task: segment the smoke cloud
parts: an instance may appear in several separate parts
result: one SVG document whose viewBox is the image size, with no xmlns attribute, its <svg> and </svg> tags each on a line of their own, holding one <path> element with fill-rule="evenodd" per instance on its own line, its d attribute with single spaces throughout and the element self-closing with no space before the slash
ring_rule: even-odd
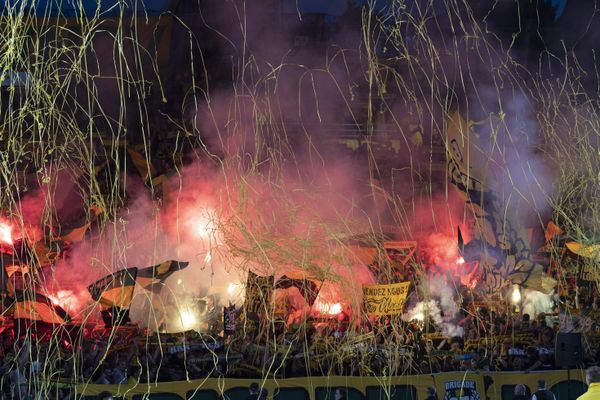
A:
<svg viewBox="0 0 600 400">
<path fill-rule="evenodd" d="M 422 281 L 422 286 L 423 296 L 429 300 L 420 301 L 413 306 L 402 316 L 403 320 L 408 321 L 416 320 L 423 321 L 431 320 L 438 326 L 443 334 L 450 337 L 459 336 L 463 335 L 463 328 L 454 323 L 460 309 L 455 301 L 456 288 L 452 286 L 450 282 L 441 277 L 430 277 Z"/>
</svg>

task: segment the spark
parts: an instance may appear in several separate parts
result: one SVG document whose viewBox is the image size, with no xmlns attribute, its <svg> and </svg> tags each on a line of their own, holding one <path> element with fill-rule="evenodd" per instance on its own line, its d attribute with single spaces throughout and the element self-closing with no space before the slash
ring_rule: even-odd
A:
<svg viewBox="0 0 600 400">
<path fill-rule="evenodd" d="M 187 330 L 193 328 L 197 323 L 197 319 L 195 315 L 188 309 L 187 309 L 180 311 L 180 318 L 183 329 Z"/>
</svg>

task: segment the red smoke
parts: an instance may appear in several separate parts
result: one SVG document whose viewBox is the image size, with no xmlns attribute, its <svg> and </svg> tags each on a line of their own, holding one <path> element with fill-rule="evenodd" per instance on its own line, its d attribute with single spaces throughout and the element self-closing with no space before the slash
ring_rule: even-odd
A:
<svg viewBox="0 0 600 400">
<path fill-rule="evenodd" d="M 464 259 L 459 253 L 456 237 L 449 236 L 442 233 L 432 233 L 421 243 L 421 251 L 420 255 L 424 265 L 430 273 L 435 273 L 444 275 L 448 275 L 459 278 L 462 284 L 472 287 L 476 284 L 477 276 L 477 263 L 466 263 Z"/>
<path fill-rule="evenodd" d="M 424 264 L 434 270 L 449 271 L 456 273 L 460 267 L 459 261 L 460 257 L 456 238 L 440 232 L 435 232 L 426 237 L 423 241 L 419 243 L 421 246 L 421 257 Z"/>
<path fill-rule="evenodd" d="M 465 267 L 464 262 L 460 263 L 460 257 L 458 245 L 458 227 L 460 226 L 465 242 L 470 241 L 469 222 L 468 213 L 465 213 L 465 200 L 453 190 L 449 190 L 447 195 L 441 195 L 416 201 L 417 206 L 410 220 L 412 239 L 417 240 L 420 259 L 426 269 L 433 272 L 444 273 L 448 272 L 458 276 L 462 275 Z"/>
<path fill-rule="evenodd" d="M 70 314 L 70 316 L 77 320 L 78 315 L 89 303 L 90 299 L 88 295 L 78 290 L 60 289 L 46 295 L 52 302 L 52 303 L 61 307 Z"/>
</svg>

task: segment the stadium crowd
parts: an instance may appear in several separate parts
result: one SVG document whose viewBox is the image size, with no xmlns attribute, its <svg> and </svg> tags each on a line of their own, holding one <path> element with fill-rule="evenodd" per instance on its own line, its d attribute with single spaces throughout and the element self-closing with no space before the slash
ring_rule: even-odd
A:
<svg viewBox="0 0 600 400">
<path fill-rule="evenodd" d="M 558 333 L 566 328 L 582 331 L 581 318 L 568 320 L 558 315 L 539 314 L 535 319 L 520 313 L 513 314 L 493 312 L 481 307 L 476 317 L 468 316 L 462 321 L 463 337 L 446 337 L 440 333 L 433 321 L 379 321 L 369 324 L 358 333 L 342 313 L 337 319 L 308 321 L 300 327 L 291 327 L 276 321 L 253 331 L 251 324 L 238 330 L 232 335 L 225 335 L 221 332 L 210 335 L 192 331 L 176 334 L 149 333 L 132 326 L 84 332 L 79 341 L 64 340 L 64 335 L 42 338 L 30 334 L 24 338 L 15 337 L 13 329 L 2 331 L 1 354 L 2 392 L 7 394 L 20 389 L 31 390 L 31 382 L 47 377 L 103 384 L 121 384 L 133 379 L 140 382 L 173 381 L 223 376 L 245 378 L 269 376 L 284 377 L 342 375 L 378 376 L 395 374 L 399 375 L 459 371 L 534 371 L 555 369 L 554 360 L 555 339 Z M 595 322 L 587 326 L 583 336 L 585 353 L 583 366 L 598 365 L 600 358 L 596 338 L 600 337 L 600 326 Z"/>
</svg>

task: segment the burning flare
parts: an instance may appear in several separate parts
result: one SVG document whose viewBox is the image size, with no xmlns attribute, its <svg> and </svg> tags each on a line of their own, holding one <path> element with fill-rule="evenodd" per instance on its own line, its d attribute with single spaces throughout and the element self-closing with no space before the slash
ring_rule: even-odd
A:
<svg viewBox="0 0 600 400">
<path fill-rule="evenodd" d="M 512 298 L 513 305 L 514 304 L 519 304 L 521 300 L 521 293 L 518 286 L 514 286 L 511 298 Z"/>
<path fill-rule="evenodd" d="M 188 210 L 186 217 L 187 221 L 186 222 L 187 227 L 193 236 L 198 239 L 207 240 L 213 238 L 217 230 L 216 224 L 215 223 L 216 215 L 215 211 L 209 208 L 203 208 L 202 207 Z"/>
<path fill-rule="evenodd" d="M 12 231 L 12 227 L 8 223 L 4 221 L 0 221 L 0 242 L 5 244 L 12 245 L 13 243 Z"/>
<path fill-rule="evenodd" d="M 241 288 L 241 285 L 237 283 L 231 283 L 228 285 L 227 292 L 230 296 L 232 295 Z"/>
<path fill-rule="evenodd" d="M 341 313 L 342 311 L 342 304 L 338 302 L 338 303 L 317 302 L 315 305 L 318 312 L 322 314 L 329 315 L 337 315 Z"/>
<path fill-rule="evenodd" d="M 187 308 L 180 311 L 180 318 L 181 324 L 184 330 L 188 330 L 193 328 L 196 326 L 198 321 L 195 315 Z"/>
</svg>

